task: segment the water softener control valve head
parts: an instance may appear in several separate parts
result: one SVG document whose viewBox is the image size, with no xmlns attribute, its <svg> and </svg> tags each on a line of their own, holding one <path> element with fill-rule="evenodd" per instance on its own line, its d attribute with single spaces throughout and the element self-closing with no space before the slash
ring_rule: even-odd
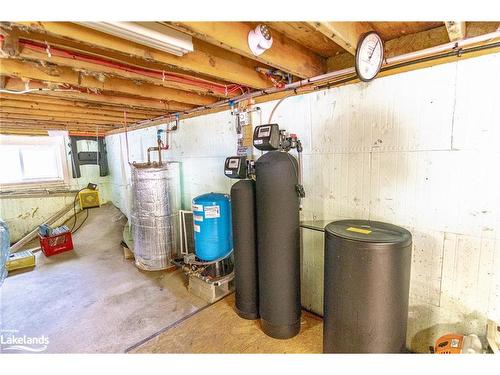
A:
<svg viewBox="0 0 500 375">
<path fill-rule="evenodd" d="M 232 156 L 227 158 L 226 159 L 224 169 L 224 173 L 227 177 L 237 179 L 247 179 L 247 160 L 246 156 Z"/>
<path fill-rule="evenodd" d="M 280 147 L 280 132 L 278 124 L 268 124 L 255 127 L 253 138 L 253 145 L 258 149 L 263 151 L 267 151 L 278 150 Z"/>
</svg>

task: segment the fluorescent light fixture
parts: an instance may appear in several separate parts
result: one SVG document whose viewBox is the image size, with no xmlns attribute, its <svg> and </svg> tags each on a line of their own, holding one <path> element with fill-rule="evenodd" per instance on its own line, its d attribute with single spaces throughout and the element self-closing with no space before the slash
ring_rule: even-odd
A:
<svg viewBox="0 0 500 375">
<path fill-rule="evenodd" d="M 143 45 L 179 56 L 193 51 L 193 45 L 191 36 L 180 32 L 157 22 L 78 22 L 80 25 L 91 28 L 104 33 L 112 35 Z"/>
</svg>

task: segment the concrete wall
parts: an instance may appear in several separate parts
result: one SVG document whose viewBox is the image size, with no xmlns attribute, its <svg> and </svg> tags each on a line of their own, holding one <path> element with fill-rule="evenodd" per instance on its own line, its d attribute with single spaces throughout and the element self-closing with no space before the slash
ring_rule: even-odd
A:
<svg viewBox="0 0 500 375">
<path fill-rule="evenodd" d="M 232 181 L 223 176 L 223 164 L 227 156 L 236 154 L 236 136 L 233 119 L 226 111 L 208 116 L 199 117 L 191 120 L 182 121 L 178 131 L 171 138 L 171 150 L 162 153 L 164 160 L 175 160 L 181 162 L 181 170 L 182 204 L 184 209 L 191 209 L 191 199 L 206 192 L 229 192 Z M 111 199 L 114 205 L 121 209 L 128 216 L 130 204 L 130 169 L 128 165 L 126 151 L 126 134 L 120 134 L 107 137 L 108 159 L 111 174 L 110 179 Z M 157 127 L 152 127 L 143 130 L 128 132 L 129 156 L 130 161 L 143 162 L 147 160 L 146 148 L 156 145 L 156 135 Z M 157 152 L 151 152 L 151 160 L 157 160 Z"/>
<path fill-rule="evenodd" d="M 38 195 L 35 197 L 30 197 L 25 195 L 7 196 L 0 195 L 0 218 L 6 221 L 8 225 L 11 242 L 15 242 L 31 231 L 44 221 L 49 218 L 67 205 L 72 204 L 75 193 L 66 193 L 67 194 L 43 195 Z M 99 177 L 99 166 L 85 165 L 81 167 L 81 178 L 70 178 L 69 185 L 66 187 L 70 190 L 75 190 L 86 186 L 88 182 L 93 182 L 99 184 L 99 190 L 102 204 L 110 200 L 109 182 L 109 176 Z M 97 151 L 97 146 L 95 142 L 85 141 L 79 141 L 79 151 Z M 56 223 L 57 226 L 73 215 L 72 211 Z M 68 155 L 66 162 L 71 177 L 71 159 Z M 69 139 L 66 137 L 65 144 L 69 144 Z M 66 146 L 68 154 L 70 147 Z"/>
<path fill-rule="evenodd" d="M 378 79 L 371 83 L 360 83 L 286 99 L 276 111 L 273 121 L 289 131 L 299 134 L 304 144 L 304 179 L 307 196 L 301 216 L 303 220 L 319 219 L 364 218 L 389 222 L 406 227 L 412 232 L 414 240 L 408 333 L 408 345 L 412 350 L 425 351 L 442 333 L 455 332 L 484 334 L 486 316 L 500 321 L 500 175 L 497 170 L 500 159 L 500 108 L 498 98 L 500 53 Z M 232 182 L 223 175 L 223 162 L 226 156 L 236 154 L 235 122 L 228 111 L 182 121 L 180 129 L 173 137 L 172 150 L 164 155 L 182 162 L 184 206 L 188 209 L 190 198 L 209 191 L 228 192 Z M 318 312 L 322 311 L 323 252 L 322 236 L 303 230 L 302 302 L 304 306 Z M 124 166 L 125 135 L 107 137 L 110 156 L 112 202 L 126 212 L 127 208 L 128 168 Z M 155 142 L 155 128 L 129 133 L 130 160 L 145 160 L 144 150 Z M 262 120 L 266 122 L 275 102 L 262 104 Z"/>
</svg>

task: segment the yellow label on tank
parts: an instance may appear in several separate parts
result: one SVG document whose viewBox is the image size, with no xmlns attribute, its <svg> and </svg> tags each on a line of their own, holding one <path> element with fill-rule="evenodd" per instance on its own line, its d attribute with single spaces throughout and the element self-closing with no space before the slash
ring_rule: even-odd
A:
<svg viewBox="0 0 500 375">
<path fill-rule="evenodd" d="M 372 231 L 368 229 L 358 228 L 354 227 L 350 227 L 345 230 L 349 231 L 364 234 L 370 234 Z"/>
</svg>

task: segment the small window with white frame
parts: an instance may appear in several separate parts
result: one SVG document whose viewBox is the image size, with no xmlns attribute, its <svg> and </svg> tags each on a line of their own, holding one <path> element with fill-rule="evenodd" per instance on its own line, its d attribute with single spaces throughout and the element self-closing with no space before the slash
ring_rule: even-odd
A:
<svg viewBox="0 0 500 375">
<path fill-rule="evenodd" d="M 0 171 L 0 185 L 2 189 L 9 188 L 39 188 L 60 186 L 68 183 L 69 179 L 66 157 L 64 136 L 28 136 L 2 135 L 0 138 L 0 158 L 1 162 Z"/>
</svg>

